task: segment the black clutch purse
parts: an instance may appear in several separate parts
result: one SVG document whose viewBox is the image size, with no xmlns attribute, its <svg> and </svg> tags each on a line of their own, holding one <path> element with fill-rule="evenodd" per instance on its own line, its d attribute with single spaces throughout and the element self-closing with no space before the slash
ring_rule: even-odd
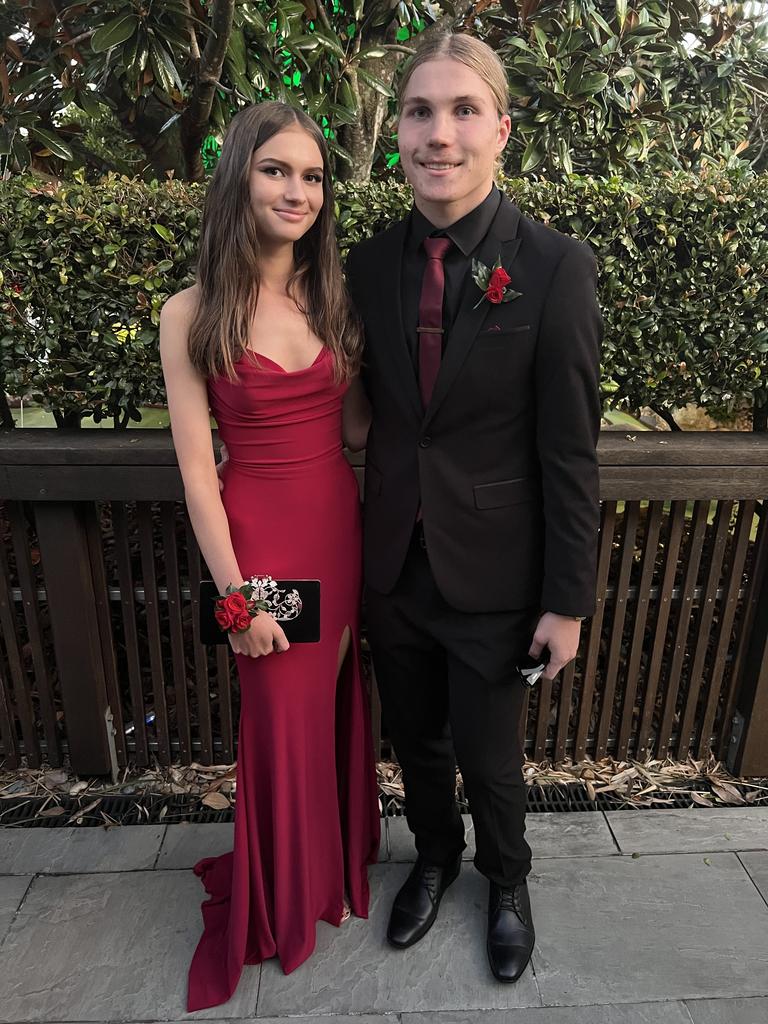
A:
<svg viewBox="0 0 768 1024">
<path fill-rule="evenodd" d="M 275 580 L 267 576 L 252 579 L 255 585 L 253 597 L 267 602 L 269 613 L 278 621 L 290 643 L 318 643 L 320 639 L 320 580 Z M 222 631 L 215 619 L 215 602 L 219 595 L 215 582 L 211 580 L 203 580 L 200 584 L 199 618 L 201 642 L 206 645 L 228 644 L 228 633 Z"/>
</svg>

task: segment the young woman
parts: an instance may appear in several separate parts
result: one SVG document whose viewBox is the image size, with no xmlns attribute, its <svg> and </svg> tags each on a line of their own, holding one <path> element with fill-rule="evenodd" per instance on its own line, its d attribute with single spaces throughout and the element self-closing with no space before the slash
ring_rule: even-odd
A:
<svg viewBox="0 0 768 1024">
<path fill-rule="evenodd" d="M 207 195 L 195 285 L 171 297 L 162 311 L 160 345 L 175 447 L 184 483 L 188 511 L 200 548 L 221 595 L 255 576 L 320 580 L 321 642 L 290 645 L 277 620 L 260 610 L 243 632 L 228 633 L 239 671 L 241 698 L 234 852 L 196 865 L 210 898 L 203 906 L 204 930 L 189 972 L 188 1010 L 220 1005 L 233 995 L 243 966 L 277 956 L 287 974 L 312 954 L 317 920 L 339 925 L 349 911 L 366 918 L 368 905 L 367 865 L 375 860 L 379 841 L 379 819 L 368 715 L 360 671 L 358 642 L 361 538 L 357 484 L 341 445 L 364 446 L 369 415 L 357 376 L 362 338 L 344 287 L 335 238 L 331 179 L 323 134 L 307 116 L 279 102 L 245 108 L 233 119 Z M 220 493 L 209 426 L 210 409 L 229 452 Z"/>
</svg>

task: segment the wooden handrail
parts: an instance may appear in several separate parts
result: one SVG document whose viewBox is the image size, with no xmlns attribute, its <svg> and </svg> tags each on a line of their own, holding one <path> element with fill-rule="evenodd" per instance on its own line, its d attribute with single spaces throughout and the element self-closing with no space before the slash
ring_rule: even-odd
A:
<svg viewBox="0 0 768 1024">
<path fill-rule="evenodd" d="M 0 497 L 19 500 L 180 500 L 184 495 L 169 430 L 64 430 L 31 428 L 13 430 L 0 436 Z M 645 432 L 603 431 L 597 448 L 601 474 L 601 498 L 609 500 L 763 499 L 768 496 L 768 434 L 741 432 Z M 365 459 L 364 453 L 348 453 L 349 461 L 363 475 Z M 218 435 L 214 432 L 214 446 L 219 447 Z"/>
</svg>

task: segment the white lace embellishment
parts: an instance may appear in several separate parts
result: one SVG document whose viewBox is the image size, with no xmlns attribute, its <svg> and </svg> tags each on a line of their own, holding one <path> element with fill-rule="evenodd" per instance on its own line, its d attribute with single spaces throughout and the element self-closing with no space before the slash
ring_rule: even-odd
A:
<svg viewBox="0 0 768 1024">
<path fill-rule="evenodd" d="M 270 576 L 252 576 L 249 581 L 254 588 L 252 598 L 266 602 L 270 613 L 277 621 L 290 621 L 298 618 L 302 610 L 302 602 L 299 593 L 295 588 L 288 590 L 281 590 L 275 580 Z"/>
</svg>

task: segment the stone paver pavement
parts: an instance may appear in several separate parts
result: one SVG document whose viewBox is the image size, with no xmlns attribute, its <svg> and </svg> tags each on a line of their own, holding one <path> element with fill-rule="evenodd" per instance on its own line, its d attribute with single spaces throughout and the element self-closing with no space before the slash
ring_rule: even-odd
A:
<svg viewBox="0 0 768 1024">
<path fill-rule="evenodd" d="M 642 1001 L 651 991 L 656 999 L 768 995 L 768 909 L 735 854 L 713 854 L 705 858 L 700 855 L 653 855 L 641 857 L 583 859 L 578 861 L 542 861 L 535 865 L 537 930 L 536 975 L 546 1005 Z"/>
<path fill-rule="evenodd" d="M 0 942 L 1 944 L 12 922 L 18 908 L 32 880 L 32 876 L 19 876 L 15 877 L 0 877 Z M 0 961 L 0 977 L 2 962 Z"/>
<path fill-rule="evenodd" d="M 35 880 L 0 949 L 0 1020 L 5 1024 L 26 1021 L 52 1021 L 163 1020 L 183 1015 L 187 968 L 200 930 L 200 881 L 189 872 L 152 871 L 105 874 L 41 876 Z M 226 1011 L 237 1019 L 255 1015 L 260 968 L 246 968 L 238 991 Z M 220 1009 L 195 1016 L 221 1017 Z"/>
<path fill-rule="evenodd" d="M 762 895 L 763 899 L 768 903 L 768 852 L 740 853 L 739 858 L 752 879 L 755 885 Z"/>
<path fill-rule="evenodd" d="M 487 886 L 469 863 L 446 897 L 436 926 L 420 944 L 405 952 L 389 949 L 383 940 L 390 901 L 413 860 L 412 841 L 404 819 L 389 819 L 384 832 L 381 863 L 371 870 L 372 904 L 370 921 L 352 920 L 339 929 L 318 924 L 316 954 L 288 977 L 274 961 L 245 969 L 236 997 L 227 1005 L 192 1016 L 184 1015 L 185 973 L 200 930 L 201 885 L 188 869 L 196 860 L 231 848 L 231 825 L 138 826 L 121 829 L 0 829 L 0 1023 L 37 1024 L 181 1022 L 199 1017 L 214 1022 L 281 1024 L 767 1024 L 768 1010 L 768 815 L 760 808 L 714 810 L 546 814 L 529 816 L 528 838 L 535 854 L 530 890 L 538 930 L 532 967 L 514 987 L 494 983 L 483 953 Z M 469 828 L 467 858 L 474 854 L 474 834 Z"/>
<path fill-rule="evenodd" d="M 686 1005 L 691 1015 L 693 1024 L 764 1024 L 768 1019 L 768 998 L 736 998 L 724 1000 L 702 1000 L 688 1001 Z"/>
<path fill-rule="evenodd" d="M 526 837 L 535 857 L 572 857 L 614 855 L 619 853 L 619 848 L 602 813 L 576 812 L 553 812 L 527 815 Z M 389 839 L 390 860 L 394 861 L 413 862 L 416 856 L 412 835 L 404 817 L 394 817 L 387 820 Z M 466 845 L 464 860 L 473 860 L 475 853 L 475 836 L 470 816 L 464 815 Z"/>
<path fill-rule="evenodd" d="M 691 809 L 668 809 L 607 812 L 606 818 L 622 851 L 644 853 L 678 853 L 768 850 L 768 808 L 731 807 L 706 809 L 703 814 L 691 813 Z"/>
<path fill-rule="evenodd" d="M 159 853 L 157 864 L 158 869 L 191 869 L 201 858 L 220 855 L 233 849 L 234 824 L 217 825 L 193 823 L 183 823 L 168 826 Z"/>
<path fill-rule="evenodd" d="M 542 1005 L 534 974 L 528 970 L 516 985 L 498 986 L 488 971 L 484 949 L 484 918 L 487 889 L 479 875 L 468 866 L 444 897 L 438 923 L 411 952 L 388 948 L 384 939 L 390 902 L 409 871 L 408 865 L 384 865 L 372 869 L 372 905 L 370 923 L 355 920 L 336 933 L 327 926 L 318 931 L 318 946 L 313 958 L 289 976 L 283 975 L 273 961 L 264 965 L 259 1000 L 259 1012 L 268 1015 L 324 1014 L 350 1012 L 480 1009 Z"/>
<path fill-rule="evenodd" d="M 61 873 L 81 873 L 107 871 L 149 870 L 154 867 L 165 830 L 165 826 L 143 826 L 132 828 L 111 828 L 106 830 L 92 827 L 80 828 L 72 827 L 15 829 L 0 829 L 0 874 Z"/>
</svg>

